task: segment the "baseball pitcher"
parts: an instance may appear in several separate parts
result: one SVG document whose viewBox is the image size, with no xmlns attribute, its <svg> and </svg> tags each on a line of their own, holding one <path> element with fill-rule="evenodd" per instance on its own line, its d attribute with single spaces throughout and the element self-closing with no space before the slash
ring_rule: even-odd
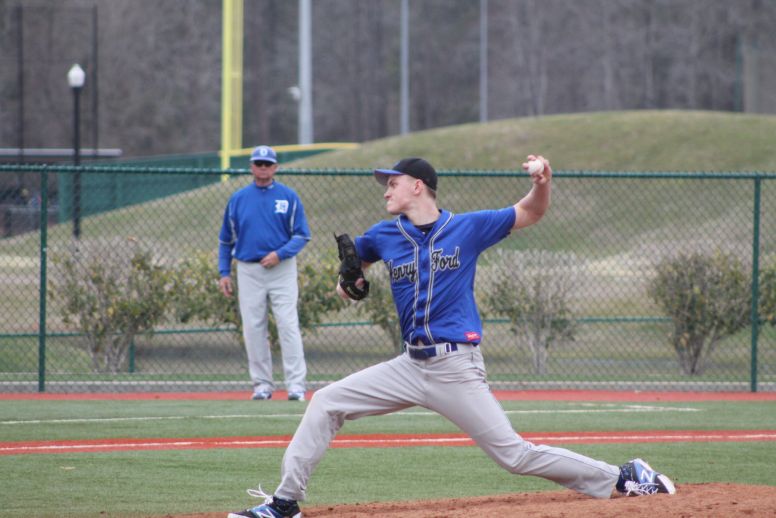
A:
<svg viewBox="0 0 776 518">
<path fill-rule="evenodd" d="M 359 300 L 368 295 L 368 285 L 361 270 L 380 260 L 387 268 L 404 341 L 404 352 L 397 357 L 353 374 L 316 392 L 282 460 L 281 482 L 272 496 L 253 489 L 248 494 L 265 498 L 264 503 L 246 511 L 228 514 L 229 518 L 246 517 L 259 518 L 302 517 L 297 501 L 305 499 L 308 480 L 344 421 L 399 411 L 417 405 L 441 414 L 470 436 L 498 465 L 514 474 L 539 476 L 593 497 L 605 499 L 617 494 L 642 495 L 676 492 L 673 482 L 640 459 L 633 459 L 619 467 L 563 449 L 530 443 L 517 434 L 488 386 L 481 348 L 482 326 L 473 291 L 477 258 L 484 251 L 516 231 L 540 221 L 550 204 L 552 170 L 548 161 L 540 156 L 529 155 L 523 167 L 532 177 L 532 189 L 514 205 L 498 210 L 487 210 L 458 214 L 436 207 L 437 175 L 431 164 L 420 158 L 404 158 L 391 168 L 374 170 L 375 178 L 385 187 L 384 198 L 387 211 L 397 218 L 379 222 L 352 241 L 346 234 L 337 238 L 342 265 L 336 290 L 344 298 Z"/>
</svg>

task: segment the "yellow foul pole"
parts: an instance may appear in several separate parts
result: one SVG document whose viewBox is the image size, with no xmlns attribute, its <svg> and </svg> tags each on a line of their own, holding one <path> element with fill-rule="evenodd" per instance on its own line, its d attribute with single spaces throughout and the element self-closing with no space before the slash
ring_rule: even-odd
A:
<svg viewBox="0 0 776 518">
<path fill-rule="evenodd" d="M 220 153 L 221 169 L 229 168 L 231 155 L 242 147 L 242 101 L 243 67 L 243 0 L 223 0 L 222 41 L 222 91 L 221 114 L 221 148 Z"/>
</svg>

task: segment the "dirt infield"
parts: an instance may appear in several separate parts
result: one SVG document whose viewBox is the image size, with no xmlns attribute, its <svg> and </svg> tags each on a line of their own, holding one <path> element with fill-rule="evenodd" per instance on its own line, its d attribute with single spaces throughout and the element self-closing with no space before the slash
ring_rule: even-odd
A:
<svg viewBox="0 0 776 518">
<path fill-rule="evenodd" d="M 308 518 L 330 518 L 404 517 L 423 518 L 461 518 L 473 516 L 533 517 L 540 518 L 594 516 L 598 518 L 620 518 L 624 516 L 650 516 L 668 518 L 749 516 L 754 517 L 776 517 L 776 487 L 713 483 L 701 484 L 678 484 L 676 495 L 657 495 L 646 497 L 624 497 L 607 500 L 598 500 L 570 491 L 531 493 L 416 502 L 368 503 L 303 508 L 303 517 Z M 165 515 L 165 518 L 224 518 L 227 512 L 186 515 Z"/>
</svg>

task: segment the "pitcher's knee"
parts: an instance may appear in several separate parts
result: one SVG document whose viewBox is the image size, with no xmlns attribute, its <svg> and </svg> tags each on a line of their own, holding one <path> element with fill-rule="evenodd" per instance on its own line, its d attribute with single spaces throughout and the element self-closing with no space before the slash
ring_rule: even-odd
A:
<svg viewBox="0 0 776 518">
<path fill-rule="evenodd" d="M 320 411 L 328 413 L 340 413 L 341 400 L 339 395 L 339 391 L 335 383 L 326 386 L 314 392 L 310 400 L 307 411 Z"/>
</svg>

